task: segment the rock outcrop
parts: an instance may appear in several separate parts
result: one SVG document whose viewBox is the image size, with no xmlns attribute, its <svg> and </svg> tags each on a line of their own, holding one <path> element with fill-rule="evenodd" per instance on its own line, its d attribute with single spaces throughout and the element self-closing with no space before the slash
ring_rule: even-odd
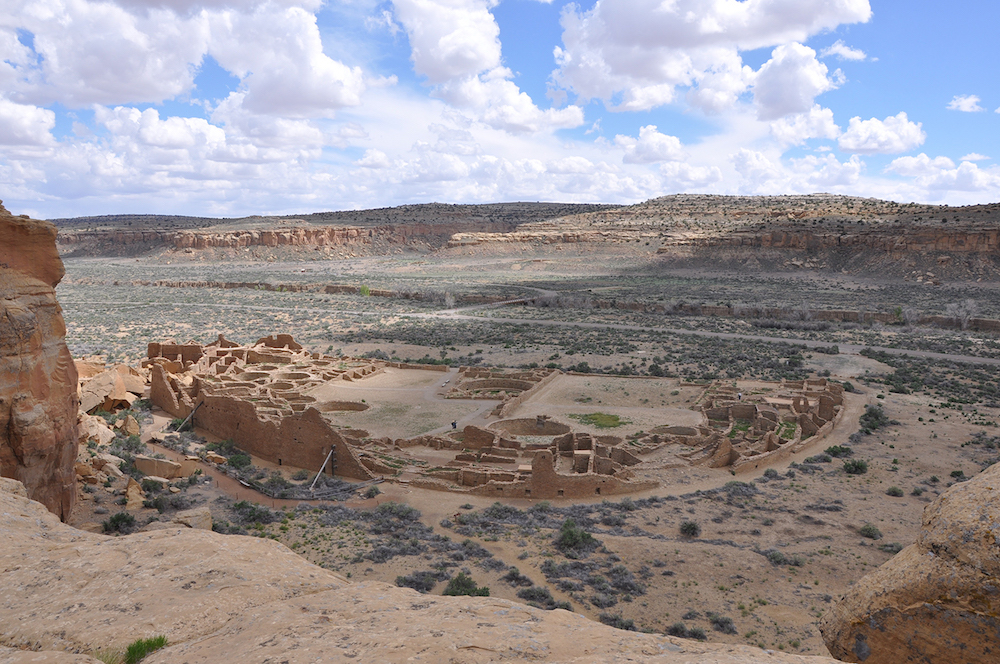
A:
<svg viewBox="0 0 1000 664">
<path fill-rule="evenodd" d="M 11 215 L 0 204 L 0 475 L 22 481 L 30 497 L 42 503 L 61 518 L 68 518 L 76 496 L 74 463 L 77 452 L 77 371 L 65 342 L 65 326 L 54 289 L 65 272 L 55 246 L 56 228 L 49 223 Z"/>
<path fill-rule="evenodd" d="M 972 480 L 955 485 L 924 509 L 922 530 L 916 543 L 906 548 L 873 573 L 860 580 L 822 621 L 819 628 L 832 655 L 844 661 L 895 664 L 926 662 L 960 662 L 964 664 L 985 664 L 1000 661 L 1000 465 L 994 465 Z"/>
<path fill-rule="evenodd" d="M 51 651 L 87 653 L 121 647 L 136 639 L 164 634 L 170 645 L 142 660 L 149 664 L 222 662 L 457 662 L 655 662 L 667 664 L 835 664 L 834 659 L 774 653 L 747 646 L 715 644 L 618 630 L 562 610 L 544 611 L 503 599 L 431 596 L 377 582 L 352 583 L 301 558 L 281 544 L 267 539 L 220 534 L 192 528 L 171 528 L 116 538 L 80 531 L 61 524 L 40 505 L 21 496 L 0 481 L 0 530 L 10 540 L 0 551 L 0 662 L 10 654 L 2 646 L 50 651 L 8 661 L 92 661 L 85 659 L 57 659 Z"/>
</svg>

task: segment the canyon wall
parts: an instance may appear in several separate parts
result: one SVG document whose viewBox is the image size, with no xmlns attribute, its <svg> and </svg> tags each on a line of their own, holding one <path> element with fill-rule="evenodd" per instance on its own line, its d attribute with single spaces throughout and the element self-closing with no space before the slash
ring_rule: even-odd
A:
<svg viewBox="0 0 1000 664">
<path fill-rule="evenodd" d="M 62 519 L 68 518 L 76 496 L 74 463 L 77 452 L 77 371 L 65 342 L 65 326 L 54 289 L 65 273 L 55 245 L 56 228 L 49 223 L 11 215 L 0 203 L 0 476 L 17 479 L 25 485 L 29 497 L 40 502 Z"/>
</svg>

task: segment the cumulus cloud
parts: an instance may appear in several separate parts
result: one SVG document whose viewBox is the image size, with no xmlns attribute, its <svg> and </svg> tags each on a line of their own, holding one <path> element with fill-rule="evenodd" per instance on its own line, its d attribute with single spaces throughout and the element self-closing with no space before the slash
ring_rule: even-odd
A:
<svg viewBox="0 0 1000 664">
<path fill-rule="evenodd" d="M 954 161 L 946 157 L 937 157 L 932 159 L 924 153 L 914 156 L 901 157 L 892 161 L 886 170 L 900 175 L 912 177 L 932 175 L 944 170 L 955 169 Z"/>
<path fill-rule="evenodd" d="M 873 118 L 863 121 L 858 116 L 851 119 L 847 131 L 840 137 L 839 144 L 840 149 L 849 152 L 865 154 L 891 154 L 909 151 L 923 144 L 927 135 L 922 129 L 922 124 L 909 121 L 906 112 L 901 112 L 895 116 L 887 117 L 884 121 Z"/>
<path fill-rule="evenodd" d="M 977 153 L 973 152 L 966 155 L 960 158 L 960 161 L 978 161 L 989 160 L 990 157 Z"/>
<path fill-rule="evenodd" d="M 807 113 L 812 107 L 816 96 L 836 87 L 836 83 L 828 78 L 828 70 L 825 64 L 818 61 L 814 50 L 799 43 L 792 43 L 774 48 L 771 59 L 762 66 L 757 75 L 753 88 L 759 118 L 763 120 L 772 120 L 796 113 Z"/>
<path fill-rule="evenodd" d="M 864 163 L 857 155 L 853 155 L 847 162 L 840 162 L 832 153 L 824 156 L 810 155 L 800 159 L 792 159 L 793 171 L 803 176 L 798 189 L 803 190 L 802 184 L 806 184 L 805 189 L 820 190 L 849 186 L 857 184 L 865 167 Z"/>
<path fill-rule="evenodd" d="M 683 158 L 684 152 L 680 140 L 676 137 L 660 133 L 655 125 L 648 125 L 640 128 L 638 139 L 624 135 L 616 135 L 615 144 L 624 149 L 623 163 L 630 164 L 644 164 L 679 160 Z"/>
<path fill-rule="evenodd" d="M 682 162 L 672 161 L 661 165 L 659 169 L 665 186 L 669 190 L 673 190 L 685 192 L 701 189 L 720 182 L 723 176 L 721 170 L 716 166 L 697 166 Z"/>
<path fill-rule="evenodd" d="M 780 119 L 770 124 L 770 132 L 777 141 L 784 146 L 799 145 L 812 138 L 837 139 L 841 134 L 841 129 L 834 121 L 833 113 L 831 109 L 820 107 L 817 103 L 808 112 L 791 115 Z"/>
<path fill-rule="evenodd" d="M 31 105 L 19 104 L 0 98 L 0 145 L 9 146 L 52 146 L 54 142 L 51 132 L 55 125 L 55 113 L 50 110 Z"/>
<path fill-rule="evenodd" d="M 512 81 L 513 73 L 502 65 L 498 25 L 490 10 L 496 3 L 492 0 L 394 0 L 396 17 L 408 33 L 414 70 L 435 86 L 434 94 L 456 108 L 472 113 L 476 119 L 492 127 L 514 133 L 528 133 L 579 126 L 584 122 L 583 110 L 579 107 L 541 109 Z"/>
<path fill-rule="evenodd" d="M 864 61 L 867 57 L 864 51 L 849 47 L 841 40 L 837 40 L 834 44 L 821 51 L 821 57 L 827 57 L 834 56 L 841 60 L 858 61 Z"/>
<path fill-rule="evenodd" d="M 943 157 L 931 158 L 922 153 L 916 157 L 902 157 L 893 161 L 885 170 L 913 178 L 919 186 L 931 192 L 982 192 L 1000 190 L 1000 168 L 995 166 L 988 169 L 982 169 L 975 163 L 964 161 L 956 167 L 950 159 Z"/>
<path fill-rule="evenodd" d="M 976 95 L 956 95 L 948 105 L 947 109 L 965 112 L 980 112 L 986 110 L 980 104 L 981 99 Z"/>
<path fill-rule="evenodd" d="M 247 108 L 255 112 L 301 117 L 329 116 L 337 109 L 357 104 L 367 84 L 361 70 L 325 56 L 314 14 L 303 7 L 271 2 L 199 2 L 198 11 L 185 12 L 195 6 L 186 2 L 137 3 L 124 7 L 107 2 L 61 2 L 57 0 L 15 0 L 12 27 L 33 35 L 33 50 L 11 44 L 9 35 L 0 37 L 5 62 L 9 50 L 20 64 L 10 85 L 6 86 L 15 101 L 43 104 L 58 102 L 68 107 L 162 102 L 189 94 L 204 56 L 209 55 L 241 80 Z M 8 67 L 0 67 L 0 80 L 12 78 Z"/>
<path fill-rule="evenodd" d="M 583 99 L 602 99 L 615 110 L 645 110 L 674 101 L 677 87 L 691 87 L 690 102 L 709 111 L 718 111 L 733 103 L 753 81 L 754 72 L 743 64 L 738 52 L 804 41 L 812 35 L 847 23 L 866 22 L 872 15 L 868 0 L 799 0 L 793 3 L 770 0 L 671 0 L 619 0 L 615 2 L 597 2 L 591 10 L 581 11 L 576 5 L 569 5 L 562 15 L 563 45 L 554 49 L 558 67 L 553 79 Z M 811 104 L 811 99 L 798 111 L 806 111 Z"/>
</svg>

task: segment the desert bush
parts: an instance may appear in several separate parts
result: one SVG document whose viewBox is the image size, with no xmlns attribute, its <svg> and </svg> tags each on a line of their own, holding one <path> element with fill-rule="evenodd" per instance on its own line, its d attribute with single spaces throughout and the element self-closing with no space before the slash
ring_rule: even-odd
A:
<svg viewBox="0 0 1000 664">
<path fill-rule="evenodd" d="M 238 470 L 248 469 L 252 463 L 252 459 L 249 455 L 242 453 L 237 453 L 227 459 L 227 464 Z"/>
<path fill-rule="evenodd" d="M 681 622 L 677 622 L 667 628 L 666 633 L 668 635 L 683 638 L 693 639 L 701 641 L 704 641 L 708 638 L 703 629 L 697 627 L 688 629 L 685 624 Z"/>
<path fill-rule="evenodd" d="M 866 524 L 857 530 L 860 535 L 866 538 L 877 540 L 882 538 L 882 533 L 877 527 L 872 524 Z"/>
<path fill-rule="evenodd" d="M 866 405 L 865 409 L 865 413 L 860 416 L 859 423 L 864 433 L 869 433 L 890 424 L 890 420 L 885 414 L 881 405 Z"/>
<path fill-rule="evenodd" d="M 526 576 L 520 573 L 516 567 L 510 567 L 506 575 L 500 578 L 512 586 L 517 587 L 524 587 L 533 586 L 534 582 Z"/>
<path fill-rule="evenodd" d="M 527 602 L 537 604 L 544 608 L 555 603 L 550 591 L 546 587 L 530 586 L 532 587 L 523 588 L 517 592 L 517 597 Z"/>
<path fill-rule="evenodd" d="M 825 454 L 835 458 L 845 458 L 853 455 L 853 448 L 838 445 L 829 447 L 825 450 Z"/>
<path fill-rule="evenodd" d="M 131 533 L 135 526 L 135 517 L 127 512 L 122 511 L 113 515 L 102 523 L 104 532 L 115 532 L 125 534 Z"/>
<path fill-rule="evenodd" d="M 844 461 L 843 466 L 844 471 L 848 474 L 854 475 L 858 475 L 866 473 L 868 469 L 868 466 L 866 461 L 859 459 L 848 459 Z"/>
<path fill-rule="evenodd" d="M 283 514 L 279 512 L 275 512 L 265 506 L 247 501 L 239 501 L 232 506 L 234 519 L 240 525 L 248 525 L 254 523 L 258 523 L 265 524 L 279 521 L 283 518 Z"/>
<path fill-rule="evenodd" d="M 625 619 L 619 614 L 600 613 L 599 615 L 599 619 L 602 623 L 618 629 L 630 631 L 637 631 L 633 620 L 629 619 Z"/>
<path fill-rule="evenodd" d="M 461 572 L 450 580 L 443 594 L 449 596 L 490 596 L 490 591 L 488 587 L 479 587 L 474 580 L 463 572 Z"/>
<path fill-rule="evenodd" d="M 713 629 L 725 634 L 737 634 L 737 631 L 733 621 L 731 618 L 713 613 L 709 613 L 708 616 Z"/>
<path fill-rule="evenodd" d="M 891 486 L 885 491 L 886 495 L 893 497 L 902 497 L 904 494 L 903 490 L 899 487 L 895 486 Z"/>
<path fill-rule="evenodd" d="M 363 495 L 365 499 L 370 499 L 375 497 L 381 494 L 381 490 L 377 486 L 373 485 L 367 489 Z"/>
<path fill-rule="evenodd" d="M 803 565 L 803 561 L 801 557 L 797 556 L 787 556 L 782 552 L 775 549 L 769 549 L 760 553 L 770 561 L 773 564 L 777 566 L 786 565 L 799 567 Z"/>
<path fill-rule="evenodd" d="M 437 583 L 448 575 L 438 571 L 419 571 L 403 576 L 397 576 L 395 582 L 398 587 L 406 587 L 414 589 L 422 593 L 426 593 L 432 590 Z"/>
<path fill-rule="evenodd" d="M 570 558 L 577 558 L 584 557 L 600 546 L 600 542 L 587 532 L 576 525 L 575 519 L 569 518 L 562 523 L 559 535 L 555 543 L 557 548 L 565 555 Z"/>
<path fill-rule="evenodd" d="M 701 532 L 701 528 L 700 525 L 692 521 L 685 521 L 680 524 L 680 533 L 686 537 L 695 538 L 699 536 Z"/>
<path fill-rule="evenodd" d="M 310 475 L 309 471 L 304 469 L 297 471 L 292 475 L 292 479 L 296 481 L 304 481 L 309 479 Z"/>
<path fill-rule="evenodd" d="M 898 543 L 888 543 L 879 546 L 879 549 L 884 552 L 889 553 L 894 555 L 900 552 L 904 548 L 902 544 Z"/>
</svg>

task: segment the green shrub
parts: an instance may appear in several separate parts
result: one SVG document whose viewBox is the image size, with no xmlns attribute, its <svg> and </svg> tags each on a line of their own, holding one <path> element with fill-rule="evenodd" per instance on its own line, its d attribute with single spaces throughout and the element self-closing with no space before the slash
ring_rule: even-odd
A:
<svg viewBox="0 0 1000 664">
<path fill-rule="evenodd" d="M 701 529 L 700 525 L 692 521 L 683 521 L 680 526 L 680 531 L 683 536 L 693 538 L 697 537 L 701 534 Z"/>
<path fill-rule="evenodd" d="M 600 613 L 599 619 L 602 623 L 618 629 L 630 631 L 637 631 L 633 620 L 629 619 L 625 619 L 619 614 Z"/>
<path fill-rule="evenodd" d="M 868 466 L 866 461 L 858 459 L 849 459 L 844 461 L 843 468 L 846 473 L 852 475 L 857 475 L 864 474 L 868 471 Z"/>
<path fill-rule="evenodd" d="M 832 457 L 839 458 L 844 458 L 852 456 L 853 450 L 849 447 L 839 445 L 828 447 L 825 451 L 826 454 Z"/>
<path fill-rule="evenodd" d="M 859 423 L 865 433 L 869 433 L 890 424 L 890 420 L 885 414 L 881 405 L 866 405 L 865 412 L 859 419 Z"/>
<path fill-rule="evenodd" d="M 102 523 L 104 532 L 116 532 L 124 534 L 128 534 L 134 529 L 135 523 L 135 517 L 127 512 L 123 511 L 115 514 Z"/>
<path fill-rule="evenodd" d="M 576 525 L 575 521 L 571 518 L 567 518 L 563 523 L 560 529 L 560 533 L 555 543 L 557 548 L 567 557 L 576 558 L 584 556 L 598 547 L 601 543 L 586 531 Z"/>
<path fill-rule="evenodd" d="M 882 538 L 882 533 L 878 528 L 871 524 L 865 524 L 858 531 L 860 535 L 866 538 L 877 540 Z"/>
<path fill-rule="evenodd" d="M 373 485 L 367 489 L 363 495 L 366 499 L 370 499 L 375 497 L 381 494 L 381 490 L 377 486 Z"/>
<path fill-rule="evenodd" d="M 127 647 L 124 660 L 126 664 L 136 664 L 151 653 L 164 647 L 167 645 L 167 638 L 162 635 L 146 639 L 138 639 Z"/>
<path fill-rule="evenodd" d="M 443 594 L 447 596 L 490 596 L 490 591 L 488 587 L 478 587 L 473 579 L 461 571 L 458 575 L 450 580 Z"/>
<path fill-rule="evenodd" d="M 242 453 L 237 453 L 230 457 L 227 462 L 227 464 L 239 470 L 248 468 L 252 463 L 252 459 L 249 455 Z"/>
<path fill-rule="evenodd" d="M 905 494 L 902 489 L 896 486 L 890 486 L 886 491 L 886 495 L 893 497 L 901 497 Z"/>
</svg>

